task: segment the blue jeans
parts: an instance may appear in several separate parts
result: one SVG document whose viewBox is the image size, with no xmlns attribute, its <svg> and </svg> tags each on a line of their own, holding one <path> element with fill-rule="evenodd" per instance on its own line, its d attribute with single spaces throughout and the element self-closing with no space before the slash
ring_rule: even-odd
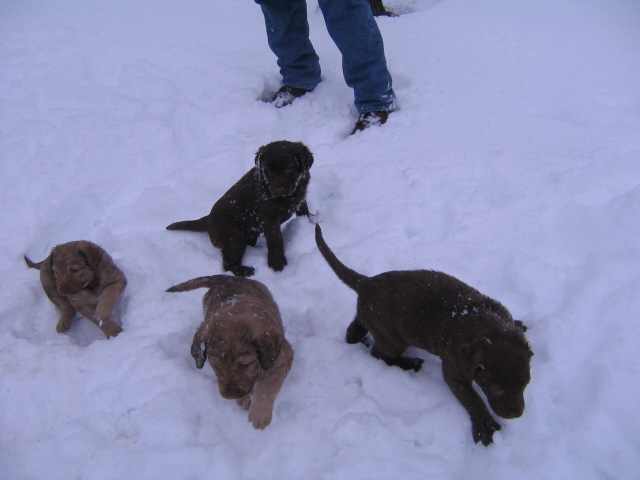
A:
<svg viewBox="0 0 640 480">
<path fill-rule="evenodd" d="M 354 90 L 356 108 L 360 114 L 375 111 L 389 111 L 395 109 L 396 101 L 392 86 L 392 78 L 387 68 L 382 38 L 367 0 L 319 0 L 319 5 L 324 17 L 328 32 L 342 54 L 343 75 L 348 86 Z M 321 72 L 318 57 L 309 39 L 309 31 L 306 0 L 255 0 L 261 7 L 264 15 L 269 46 L 277 57 L 284 85 L 312 90 L 321 80 Z"/>
</svg>

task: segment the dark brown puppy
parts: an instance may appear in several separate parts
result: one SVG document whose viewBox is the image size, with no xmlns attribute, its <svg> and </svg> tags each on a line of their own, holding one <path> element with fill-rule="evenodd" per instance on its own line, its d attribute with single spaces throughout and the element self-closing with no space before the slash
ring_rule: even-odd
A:
<svg viewBox="0 0 640 480">
<path fill-rule="evenodd" d="M 420 348 L 440 357 L 445 381 L 471 417 L 473 438 L 476 443 L 480 441 L 486 446 L 492 443 L 493 433 L 501 428 L 491 415 L 485 404 L 472 385 L 473 380 L 485 394 L 492 409 L 498 416 L 508 419 L 520 417 L 525 407 L 523 393 L 530 380 L 530 358 L 533 354 L 524 336 L 521 322 L 515 323 L 505 307 L 466 284 L 444 273 L 426 270 L 388 272 L 372 277 L 363 276 L 342 264 L 325 243 L 320 227 L 316 224 L 316 242 L 320 251 L 340 280 L 358 293 L 357 314 L 347 331 L 347 342 L 353 344 L 364 340 L 369 331 L 375 342 L 370 353 L 390 365 L 395 365 L 407 370 L 420 371 L 423 360 L 401 356 L 408 347 Z"/>
<path fill-rule="evenodd" d="M 204 319 L 194 336 L 191 352 L 199 369 L 203 367 L 207 358 L 217 377 L 220 394 L 227 399 L 236 399 L 238 404 L 249 411 L 249 420 L 256 429 L 263 429 L 270 424 L 274 402 L 291 367 L 293 359 L 293 351 L 284 336 L 284 330 L 278 308 L 269 291 L 263 284 L 249 279 L 218 275 L 197 278 L 169 288 L 167 292 L 180 292 L 204 287 L 209 289 L 203 299 Z"/>
<path fill-rule="evenodd" d="M 260 147 L 255 156 L 255 166 L 224 194 L 214 205 L 210 214 L 197 220 L 176 222 L 168 226 L 167 230 L 183 230 L 207 232 L 214 246 L 221 249 L 224 269 L 238 276 L 247 277 L 254 274 L 254 268 L 242 265 L 242 260 L 247 244 L 254 247 L 260 234 L 264 233 L 268 249 L 268 264 L 274 271 L 282 271 L 287 262 L 284 252 L 284 244 L 280 226 L 294 214 L 301 215 L 309 215 L 305 197 L 310 177 L 309 170 L 313 163 L 313 156 L 307 147 L 300 142 L 276 141 Z"/>
<path fill-rule="evenodd" d="M 50 300 L 60 308 L 61 314 L 56 329 L 60 333 L 70 328 L 72 318 L 77 311 L 101 329 L 107 338 L 118 335 L 123 329 L 110 319 L 116 302 L 126 287 L 127 282 L 123 273 L 117 268 L 109 255 L 100 247 L 88 241 L 75 241 L 55 246 L 45 260 L 35 263 L 25 256 L 25 261 L 29 267 L 40 270 L 40 279 L 45 292 Z"/>
</svg>

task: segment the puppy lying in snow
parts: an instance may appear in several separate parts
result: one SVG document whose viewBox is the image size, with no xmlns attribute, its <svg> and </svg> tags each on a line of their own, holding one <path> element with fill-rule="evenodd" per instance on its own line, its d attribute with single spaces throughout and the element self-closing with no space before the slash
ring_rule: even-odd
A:
<svg viewBox="0 0 640 480">
<path fill-rule="evenodd" d="M 307 147 L 300 142 L 276 141 L 260 147 L 255 156 L 255 166 L 225 193 L 214 205 L 208 215 L 197 220 L 175 222 L 166 227 L 169 230 L 184 230 L 200 232 L 208 232 L 212 245 L 221 249 L 224 271 L 230 271 L 237 276 L 247 277 L 254 274 L 254 267 L 242 266 L 242 261 L 247 245 L 255 246 L 260 234 L 264 233 L 268 250 L 268 265 L 275 271 L 282 271 L 287 264 L 284 252 L 284 243 L 280 226 L 294 214 L 301 215 L 309 215 L 305 197 L 310 177 L 309 170 L 313 163 L 313 156 Z"/>
<path fill-rule="evenodd" d="M 491 415 L 485 404 L 472 385 L 473 380 L 482 389 L 493 411 L 502 418 L 509 419 L 520 417 L 525 407 L 523 393 L 530 380 L 530 358 L 533 354 L 523 334 L 525 328 L 521 322 L 515 322 L 505 307 L 455 278 L 440 272 L 425 270 L 388 272 L 372 277 L 366 277 L 350 269 L 340 262 L 324 241 L 320 226 L 316 224 L 316 242 L 320 251 L 340 280 L 358 293 L 356 317 L 348 328 L 346 339 L 351 344 L 362 342 L 370 331 L 375 343 L 370 351 L 374 357 L 407 370 L 419 371 L 424 360 L 401 356 L 408 347 L 420 348 L 440 357 L 445 381 L 471 417 L 473 438 L 476 443 L 480 441 L 486 446 L 492 443 L 493 433 L 501 428 Z"/>
<path fill-rule="evenodd" d="M 199 369 L 203 367 L 207 358 L 216 375 L 221 396 L 227 399 L 236 399 L 238 404 L 249 411 L 249 420 L 256 429 L 263 429 L 271 423 L 274 402 L 291 367 L 293 359 L 293 351 L 284 336 L 284 330 L 278 308 L 269 291 L 262 283 L 239 277 L 219 275 L 196 278 L 169 288 L 167 292 L 179 292 L 202 288 L 210 288 L 203 298 L 204 320 L 194 335 L 191 352 Z"/>
<path fill-rule="evenodd" d="M 40 279 L 45 292 L 49 299 L 60 308 L 61 313 L 56 329 L 60 334 L 70 328 L 71 321 L 76 311 L 95 324 L 101 329 L 107 338 L 118 335 L 123 329 L 110 319 L 116 302 L 123 292 L 127 283 L 125 276 L 116 266 L 109 255 L 100 247 L 88 241 L 75 241 L 55 246 L 45 260 L 35 263 L 25 256 L 25 261 L 29 267 L 40 270 Z"/>
</svg>

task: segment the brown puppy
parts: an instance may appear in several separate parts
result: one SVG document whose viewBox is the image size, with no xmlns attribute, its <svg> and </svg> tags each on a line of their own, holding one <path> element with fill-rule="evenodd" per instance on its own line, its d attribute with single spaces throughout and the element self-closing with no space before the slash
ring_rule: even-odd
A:
<svg viewBox="0 0 640 480">
<path fill-rule="evenodd" d="M 110 318 L 116 302 L 126 287 L 127 282 L 123 273 L 117 268 L 108 254 L 100 247 L 88 241 L 75 241 L 55 246 L 45 260 L 35 264 L 25 256 L 25 261 L 29 267 L 40 270 L 40 279 L 45 292 L 50 300 L 60 308 L 61 314 L 56 329 L 60 333 L 70 328 L 71 321 L 76 311 L 98 326 L 108 338 L 119 334 L 123 330 Z"/>
<path fill-rule="evenodd" d="M 445 381 L 471 417 L 473 438 L 476 443 L 480 441 L 486 446 L 492 443 L 493 433 L 502 427 L 492 418 L 485 404 L 472 385 L 473 380 L 483 390 L 492 409 L 498 416 L 508 419 L 520 417 L 525 407 L 523 393 L 530 380 L 530 358 L 533 354 L 523 334 L 524 326 L 519 322 L 515 322 L 505 307 L 455 278 L 440 272 L 427 270 L 386 272 L 373 277 L 366 277 L 348 268 L 339 261 L 324 241 L 320 227 L 316 224 L 316 242 L 322 254 L 340 280 L 358 293 L 357 314 L 347 331 L 347 343 L 362 342 L 370 331 L 375 342 L 370 353 L 375 357 L 407 370 L 420 371 L 423 360 L 401 356 L 408 347 L 420 348 L 440 357 Z"/>
<path fill-rule="evenodd" d="M 213 206 L 210 214 L 197 220 L 176 222 L 165 228 L 169 230 L 182 230 L 208 232 L 211 241 L 214 246 L 221 249 L 224 269 L 238 276 L 247 277 L 254 274 L 254 268 L 242 265 L 242 260 L 247 244 L 254 247 L 260 234 L 264 233 L 268 249 L 268 264 L 274 271 L 282 271 L 287 262 L 284 252 L 284 244 L 280 226 L 294 214 L 301 215 L 310 215 L 305 200 L 307 186 L 310 179 L 309 169 L 313 163 L 313 156 L 307 147 L 300 142 L 278 141 L 260 147 L 255 156 L 255 166 L 224 194 Z"/>
<path fill-rule="evenodd" d="M 206 277 L 199 277 L 169 288 L 167 292 L 179 292 L 202 288 L 209 288 L 203 299 L 204 319 L 194 336 L 191 352 L 199 369 L 203 367 L 207 358 L 216 375 L 221 396 L 227 399 L 236 399 L 238 404 L 249 411 L 248 419 L 256 429 L 263 429 L 270 424 L 274 402 L 291 367 L 293 359 L 293 351 L 284 336 L 284 330 L 278 308 L 269 291 L 262 283 L 247 279 L 221 275 Z"/>
</svg>

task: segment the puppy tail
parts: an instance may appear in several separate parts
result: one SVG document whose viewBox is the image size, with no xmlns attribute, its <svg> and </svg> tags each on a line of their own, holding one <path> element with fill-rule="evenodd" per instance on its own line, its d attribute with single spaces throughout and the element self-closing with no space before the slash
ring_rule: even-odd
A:
<svg viewBox="0 0 640 480">
<path fill-rule="evenodd" d="M 188 291 L 200 288 L 210 288 L 213 277 L 208 276 L 201 277 L 195 278 L 177 285 L 173 286 L 166 290 L 168 292 L 181 292 Z"/>
<path fill-rule="evenodd" d="M 40 270 L 41 267 L 44 261 L 44 260 L 40 262 L 36 263 L 32 261 L 31 261 L 25 254 L 24 259 L 28 267 Z"/>
<path fill-rule="evenodd" d="M 182 230 L 200 232 L 206 232 L 208 228 L 208 216 L 206 216 L 196 220 L 190 220 L 177 222 L 173 223 L 166 227 L 167 230 Z"/>
<path fill-rule="evenodd" d="M 345 266 L 335 255 L 330 249 L 323 238 L 321 229 L 319 224 L 316 224 L 315 232 L 317 245 L 321 253 L 329 265 L 334 271 L 340 280 L 352 289 L 359 293 L 361 288 L 368 279 L 368 277 L 364 276 Z"/>
</svg>

